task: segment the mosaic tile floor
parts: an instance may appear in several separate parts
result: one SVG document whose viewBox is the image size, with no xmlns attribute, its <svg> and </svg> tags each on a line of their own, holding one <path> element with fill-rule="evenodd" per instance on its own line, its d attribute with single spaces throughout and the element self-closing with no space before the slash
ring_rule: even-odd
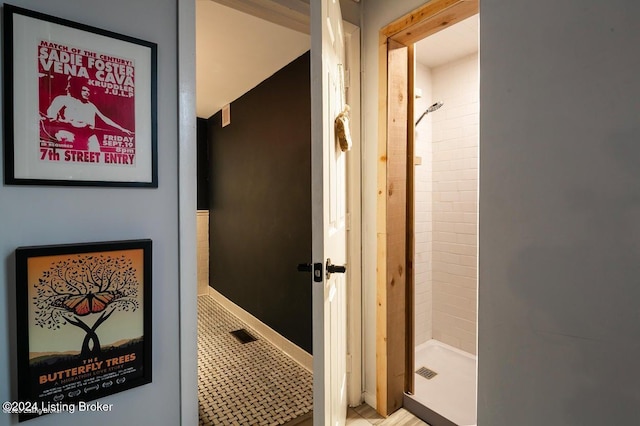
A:
<svg viewBox="0 0 640 426">
<path fill-rule="evenodd" d="M 208 296 L 198 296 L 198 381 L 200 426 L 282 425 L 311 411 L 312 407 L 312 374 L 278 350 L 269 342 L 223 308 Z M 229 332 L 244 328 L 258 340 L 243 344 Z"/>
</svg>

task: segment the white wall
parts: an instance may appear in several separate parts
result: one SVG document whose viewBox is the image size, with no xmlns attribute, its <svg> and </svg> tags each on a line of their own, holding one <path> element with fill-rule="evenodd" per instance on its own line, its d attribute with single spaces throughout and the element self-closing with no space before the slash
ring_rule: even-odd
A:
<svg viewBox="0 0 640 426">
<path fill-rule="evenodd" d="M 482 0 L 480 42 L 480 139 L 479 378 L 478 424 L 482 426 L 520 425 L 640 425 L 639 361 L 640 357 L 640 171 L 640 84 L 640 61 L 636 52 L 640 41 L 640 3 L 624 0 L 511 0 Z"/>
<path fill-rule="evenodd" d="M 432 243 L 433 239 L 432 224 L 433 219 L 432 210 L 433 171 L 432 154 L 433 114 L 426 114 L 416 127 L 414 150 L 415 154 L 420 160 L 414 169 L 414 187 L 415 195 L 414 218 L 414 247 L 415 295 L 414 304 L 415 320 L 414 337 L 416 346 L 432 338 L 432 300 L 433 296 L 432 287 Z M 416 98 L 414 102 L 415 120 L 417 120 L 428 107 L 433 104 L 431 70 L 426 66 L 417 62 L 415 72 L 415 87 L 421 90 L 422 94 L 420 98 Z"/>
<path fill-rule="evenodd" d="M 479 114 L 478 57 L 477 52 L 432 69 L 433 89 L 433 100 L 445 102 L 440 109 L 430 114 L 433 124 L 433 306 L 433 338 L 470 353 L 476 354 L 477 302 L 478 152 Z"/>
<path fill-rule="evenodd" d="M 16 5 L 151 41 L 158 43 L 158 148 L 159 189 L 149 189 L 0 186 L 0 250 L 3 260 L 0 264 L 0 306 L 4 319 L 0 334 L 0 401 L 16 400 L 17 385 L 15 343 L 15 271 L 13 251 L 18 246 L 141 238 L 152 238 L 153 244 L 153 383 L 101 399 L 101 402 L 113 404 L 113 411 L 105 414 L 85 413 L 49 415 L 29 421 L 29 425 L 78 425 L 95 424 L 178 425 L 180 421 L 180 378 L 178 226 L 178 116 L 176 0 L 139 0 L 135 1 L 113 0 L 107 4 L 94 0 L 14 0 Z M 17 420 L 6 414 L 0 414 L 0 425 L 17 424 Z"/>
</svg>

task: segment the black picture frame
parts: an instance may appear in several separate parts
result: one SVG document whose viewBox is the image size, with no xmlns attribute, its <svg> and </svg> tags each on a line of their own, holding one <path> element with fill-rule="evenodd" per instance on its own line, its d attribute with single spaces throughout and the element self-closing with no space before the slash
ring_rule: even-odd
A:
<svg viewBox="0 0 640 426">
<path fill-rule="evenodd" d="M 10 407 L 11 412 L 18 413 L 20 421 L 51 413 L 79 410 L 79 405 L 152 382 L 152 241 L 148 239 L 24 247 L 15 249 L 16 267 L 18 402 L 23 406 Z"/>
<path fill-rule="evenodd" d="M 97 186 L 112 187 L 158 187 L 157 152 L 157 45 L 151 42 L 14 6 L 4 3 L 3 10 L 4 131 L 5 185 Z"/>
</svg>

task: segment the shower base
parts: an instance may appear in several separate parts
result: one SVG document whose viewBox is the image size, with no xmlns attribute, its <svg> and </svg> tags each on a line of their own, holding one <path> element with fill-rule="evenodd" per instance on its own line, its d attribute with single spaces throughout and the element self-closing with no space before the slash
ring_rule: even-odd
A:
<svg viewBox="0 0 640 426">
<path fill-rule="evenodd" d="M 405 395 L 405 408 L 433 426 L 467 426 L 476 424 L 476 357 L 470 354 L 436 340 L 430 340 L 417 346 L 415 350 L 415 371 L 424 367 L 438 374 L 429 379 L 415 373 L 415 391 L 413 395 Z"/>
</svg>

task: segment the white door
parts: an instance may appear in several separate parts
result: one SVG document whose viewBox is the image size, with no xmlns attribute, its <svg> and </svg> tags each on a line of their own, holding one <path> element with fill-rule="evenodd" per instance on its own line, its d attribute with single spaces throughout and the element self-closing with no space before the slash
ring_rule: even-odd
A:
<svg viewBox="0 0 640 426">
<path fill-rule="evenodd" d="M 312 254 L 315 269 L 312 294 L 313 318 L 314 425 L 341 425 L 345 423 L 347 406 L 346 343 L 347 324 L 346 311 L 346 273 L 327 274 L 328 258 L 332 264 L 343 266 L 346 262 L 346 155 L 340 149 L 335 137 L 334 120 L 343 109 L 345 101 L 344 64 L 345 44 L 339 0 L 311 1 L 311 45 L 312 162 Z"/>
</svg>

